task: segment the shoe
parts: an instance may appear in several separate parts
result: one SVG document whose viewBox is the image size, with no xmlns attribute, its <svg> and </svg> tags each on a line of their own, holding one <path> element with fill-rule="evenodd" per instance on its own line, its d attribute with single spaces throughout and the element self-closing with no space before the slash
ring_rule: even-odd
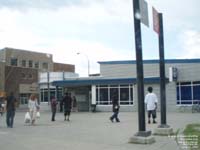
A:
<svg viewBox="0 0 200 150">
<path fill-rule="evenodd" d="M 153 123 L 156 124 L 157 123 L 154 119 Z"/>
<path fill-rule="evenodd" d="M 149 124 L 152 122 L 149 120 L 148 123 Z"/>
<path fill-rule="evenodd" d="M 120 122 L 120 120 L 116 120 L 116 122 Z"/>
<path fill-rule="evenodd" d="M 68 118 L 67 121 L 70 121 Z"/>
<path fill-rule="evenodd" d="M 110 121 L 113 122 L 113 120 L 110 116 Z"/>
</svg>

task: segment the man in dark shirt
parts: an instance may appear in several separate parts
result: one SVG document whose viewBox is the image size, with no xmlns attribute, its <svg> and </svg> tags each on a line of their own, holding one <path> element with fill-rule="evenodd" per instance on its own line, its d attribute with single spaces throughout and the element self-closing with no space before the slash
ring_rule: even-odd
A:
<svg viewBox="0 0 200 150">
<path fill-rule="evenodd" d="M 112 97 L 112 102 L 113 108 L 112 106 L 113 112 L 113 114 L 110 118 L 110 119 L 112 123 L 115 118 L 116 122 L 120 122 L 119 118 L 118 117 L 120 105 L 119 104 L 118 97 L 115 93 Z"/>
<path fill-rule="evenodd" d="M 16 103 L 17 102 L 15 97 L 14 96 L 13 92 L 11 92 L 9 96 L 7 98 L 6 111 L 7 109 L 6 121 L 8 129 L 9 128 L 13 128 L 14 119 L 15 115 Z"/>
<path fill-rule="evenodd" d="M 69 119 L 71 111 L 72 106 L 72 102 L 71 93 L 65 93 L 65 97 L 63 98 L 62 102 L 64 106 L 64 120 L 67 121 L 65 120 L 70 121 Z M 68 117 L 67 119 L 65 118 Z"/>
</svg>

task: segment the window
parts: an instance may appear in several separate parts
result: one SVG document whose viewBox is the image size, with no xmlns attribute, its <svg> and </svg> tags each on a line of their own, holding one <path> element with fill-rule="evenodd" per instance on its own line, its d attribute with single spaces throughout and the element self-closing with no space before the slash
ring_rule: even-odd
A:
<svg viewBox="0 0 200 150">
<path fill-rule="evenodd" d="M 41 102 L 48 102 L 48 89 L 41 89 L 40 91 L 40 95 L 41 97 L 40 96 Z M 57 95 L 59 101 L 63 100 L 62 99 L 62 92 L 63 94 L 62 88 L 58 88 Z M 56 88 L 51 88 L 50 91 L 50 99 L 51 97 L 52 96 L 56 96 Z"/>
<path fill-rule="evenodd" d="M 39 62 L 35 62 L 35 66 L 34 67 L 38 69 L 39 67 Z"/>
<path fill-rule="evenodd" d="M 48 63 L 44 62 L 42 65 L 42 68 L 47 70 L 48 68 Z"/>
<path fill-rule="evenodd" d="M 194 85 L 193 88 L 193 92 L 194 100 L 200 100 L 200 85 Z"/>
<path fill-rule="evenodd" d="M 129 104 L 129 88 L 121 88 L 120 91 L 120 100 L 121 104 Z"/>
<path fill-rule="evenodd" d="M 11 63 L 10 61 L 11 66 L 18 66 L 18 59 L 16 58 L 11 58 Z"/>
<path fill-rule="evenodd" d="M 189 105 L 193 104 L 196 100 L 200 100 L 200 82 L 198 81 L 194 82 L 186 82 L 178 83 L 177 86 L 177 104 L 180 105 Z"/>
<path fill-rule="evenodd" d="M 22 60 L 21 63 L 21 65 L 22 67 L 26 67 L 26 60 Z"/>
<path fill-rule="evenodd" d="M 116 86 L 111 88 L 110 86 L 110 95 L 109 104 L 112 104 L 112 96 L 115 95 L 116 95 L 116 98 L 117 96 L 119 100 L 119 86 Z"/>
<path fill-rule="evenodd" d="M 181 86 L 181 90 L 180 88 L 181 92 L 181 100 L 182 102 L 180 103 L 185 104 L 191 104 L 192 96 L 191 89 L 191 85 L 189 86 Z"/>
<path fill-rule="evenodd" d="M 28 101 L 30 94 L 20 94 L 20 104 L 28 104 Z"/>
<path fill-rule="evenodd" d="M 33 66 L 33 61 L 31 60 L 29 60 L 28 64 L 30 65 L 28 65 L 31 69 Z"/>
<path fill-rule="evenodd" d="M 110 85 L 98 86 L 97 84 L 96 89 L 96 96 L 97 104 L 102 105 L 111 105 L 112 103 L 112 99 L 113 95 L 117 95 L 120 105 L 132 105 L 133 103 L 133 90 L 132 86 L 134 85 Z"/>
</svg>

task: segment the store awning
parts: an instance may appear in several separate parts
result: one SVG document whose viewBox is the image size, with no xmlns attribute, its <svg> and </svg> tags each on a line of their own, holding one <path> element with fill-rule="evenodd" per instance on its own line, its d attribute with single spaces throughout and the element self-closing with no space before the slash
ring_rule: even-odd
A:
<svg viewBox="0 0 200 150">
<path fill-rule="evenodd" d="M 68 86 L 81 86 L 98 85 L 106 85 L 123 84 L 136 84 L 136 78 L 102 78 L 104 77 L 93 78 L 87 77 L 89 78 L 72 78 L 64 80 L 54 81 L 52 83 L 53 86 L 65 87 Z M 152 77 L 148 78 L 145 78 L 144 81 L 145 84 L 155 83 L 159 83 L 160 79 L 159 77 Z M 168 79 L 165 80 L 168 82 Z"/>
</svg>

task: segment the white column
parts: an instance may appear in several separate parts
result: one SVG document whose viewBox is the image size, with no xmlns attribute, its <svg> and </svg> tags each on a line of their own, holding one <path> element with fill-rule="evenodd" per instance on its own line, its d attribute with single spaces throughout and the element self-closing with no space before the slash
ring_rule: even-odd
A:
<svg viewBox="0 0 200 150">
<path fill-rule="evenodd" d="M 92 97 L 91 102 L 92 104 L 96 104 L 96 86 L 94 85 L 92 85 L 92 94 L 91 92 L 92 96 L 90 97 Z"/>
</svg>

